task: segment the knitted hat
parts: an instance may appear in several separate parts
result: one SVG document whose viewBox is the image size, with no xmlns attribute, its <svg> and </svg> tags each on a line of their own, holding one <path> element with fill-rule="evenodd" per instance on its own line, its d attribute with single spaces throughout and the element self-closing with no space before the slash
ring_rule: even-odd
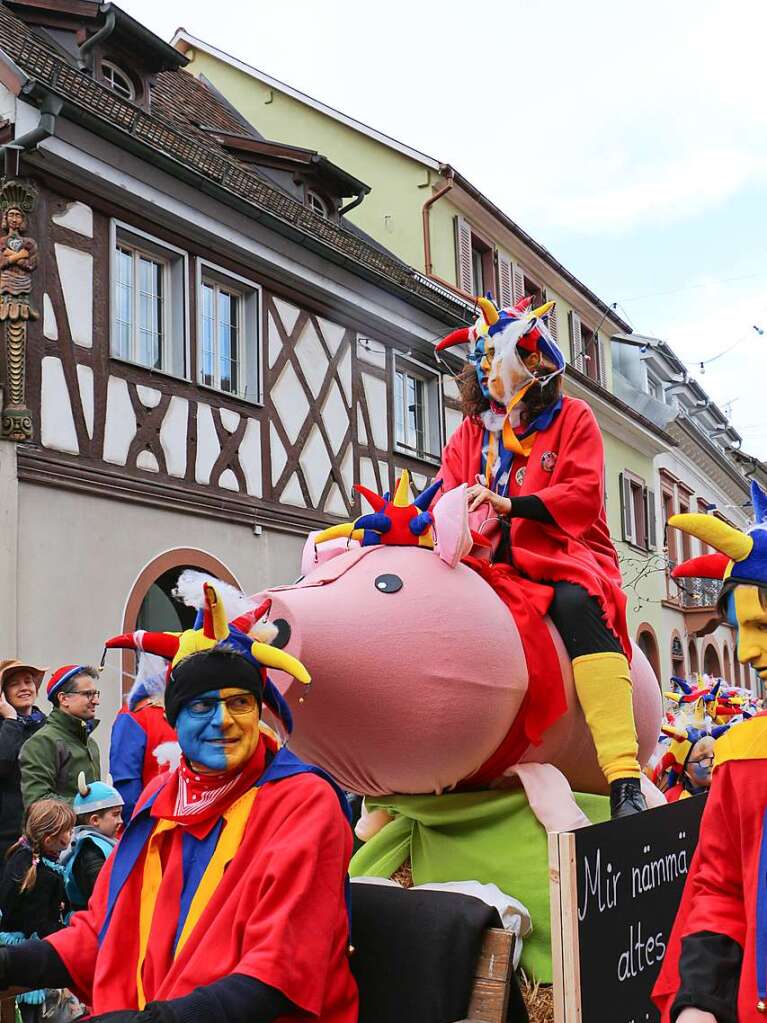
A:
<svg viewBox="0 0 767 1023">
<path fill-rule="evenodd" d="M 107 784 L 97 780 L 87 785 L 84 772 L 80 772 L 77 780 L 78 792 L 73 801 L 73 810 L 77 816 L 99 812 L 103 810 L 124 806 L 124 801 L 118 790 Z"/>
<path fill-rule="evenodd" d="M 237 650 L 219 646 L 197 653 L 185 658 L 173 667 L 166 690 L 165 711 L 168 722 L 174 728 L 179 713 L 184 704 L 205 693 L 225 688 L 240 689 L 255 694 L 260 709 L 264 697 L 265 674 L 260 666 Z"/>
<path fill-rule="evenodd" d="M 24 662 L 14 659 L 7 659 L 5 660 L 0 660 L 0 691 L 3 691 L 12 674 L 18 671 L 30 671 L 33 675 L 36 688 L 39 691 L 44 675 L 48 668 L 40 668 Z"/>
<path fill-rule="evenodd" d="M 81 665 L 66 665 L 56 670 L 47 683 L 47 694 L 48 698 L 52 703 L 54 696 L 65 684 L 78 675 L 86 671 L 88 667 Z"/>
</svg>

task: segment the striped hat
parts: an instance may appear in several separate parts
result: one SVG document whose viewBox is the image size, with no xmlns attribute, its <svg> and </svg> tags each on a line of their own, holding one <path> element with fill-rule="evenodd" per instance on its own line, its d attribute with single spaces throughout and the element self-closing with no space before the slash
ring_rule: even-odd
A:
<svg viewBox="0 0 767 1023">
<path fill-rule="evenodd" d="M 86 666 L 80 665 L 66 665 L 56 670 L 52 675 L 47 684 L 47 695 L 49 700 L 53 703 L 53 696 L 68 682 L 73 678 L 87 670 Z"/>
</svg>

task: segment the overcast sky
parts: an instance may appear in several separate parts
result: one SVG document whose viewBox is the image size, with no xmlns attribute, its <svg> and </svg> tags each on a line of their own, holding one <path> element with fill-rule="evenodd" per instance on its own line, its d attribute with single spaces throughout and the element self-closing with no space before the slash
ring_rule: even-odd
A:
<svg viewBox="0 0 767 1023">
<path fill-rule="evenodd" d="M 733 424 L 744 436 L 744 449 L 767 460 L 767 98 L 764 49 L 767 33 L 767 4 L 762 0 L 652 0 L 631 4 L 604 0 L 476 0 L 472 3 L 419 4 L 404 0 L 362 4 L 348 0 L 258 0 L 248 5 L 232 0 L 119 0 L 124 8 L 167 40 L 179 26 L 268 73 L 457 168 L 608 303 L 616 302 L 635 330 L 666 339 L 720 406 L 730 404 Z M 699 361 L 716 356 L 739 341 L 736 347 L 700 372 Z"/>
</svg>

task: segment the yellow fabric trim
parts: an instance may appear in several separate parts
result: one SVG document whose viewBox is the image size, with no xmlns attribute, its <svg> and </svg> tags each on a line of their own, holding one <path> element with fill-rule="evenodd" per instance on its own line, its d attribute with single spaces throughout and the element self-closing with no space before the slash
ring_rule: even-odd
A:
<svg viewBox="0 0 767 1023">
<path fill-rule="evenodd" d="M 632 690 L 628 661 L 623 654 L 605 652 L 581 656 L 573 660 L 572 665 L 576 691 L 596 748 L 599 765 L 609 783 L 624 778 L 641 778 L 641 770 L 637 759 L 638 747 L 633 711 Z"/>
<path fill-rule="evenodd" d="M 485 485 L 491 490 L 492 475 L 497 457 L 497 436 L 492 430 L 489 434 L 488 447 L 488 452 L 486 461 L 485 478 Z"/>
<path fill-rule="evenodd" d="M 136 977 L 138 1008 L 144 1010 L 146 1003 L 142 974 L 155 909 L 162 880 L 162 866 L 159 848 L 161 837 L 177 826 L 175 821 L 160 820 L 151 835 L 145 860 L 142 881 L 139 914 L 139 948 Z"/>
<path fill-rule="evenodd" d="M 714 770 L 726 762 L 749 760 L 767 759 L 767 717 L 756 717 L 746 721 L 739 723 L 718 739 L 715 745 L 715 759 Z"/>
<path fill-rule="evenodd" d="M 226 867 L 235 856 L 242 842 L 244 833 L 258 790 L 252 787 L 223 814 L 225 823 L 212 857 L 205 871 L 192 901 L 183 929 L 176 947 L 174 959 L 180 954 L 222 878 Z"/>
<path fill-rule="evenodd" d="M 507 419 L 503 426 L 503 441 L 506 448 L 511 450 L 516 454 L 521 455 L 526 458 L 529 457 L 537 437 L 537 433 L 532 434 L 522 440 L 517 437 Z"/>
</svg>

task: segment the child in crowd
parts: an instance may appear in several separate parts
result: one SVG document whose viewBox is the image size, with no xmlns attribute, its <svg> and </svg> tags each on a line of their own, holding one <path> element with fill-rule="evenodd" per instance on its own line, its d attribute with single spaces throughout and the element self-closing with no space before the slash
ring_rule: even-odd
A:
<svg viewBox="0 0 767 1023">
<path fill-rule="evenodd" d="M 111 786 L 101 782 L 86 784 L 85 776 L 82 771 L 78 777 L 78 793 L 73 804 L 77 825 L 74 831 L 72 843 L 63 860 L 66 895 L 74 912 L 86 908 L 101 869 L 117 843 L 117 835 L 122 825 L 123 799 L 119 792 Z"/>
<path fill-rule="evenodd" d="M 0 911 L 2 915 L 0 944 L 15 945 L 31 937 L 44 938 L 63 927 L 66 902 L 62 869 L 57 861 L 61 853 L 70 845 L 76 815 L 68 804 L 52 799 L 43 799 L 31 805 L 26 814 L 23 836 L 8 850 L 6 863 L 0 886 Z M 17 999 L 24 1023 L 32 1023 L 40 1017 L 46 994 L 42 989 L 21 994 Z"/>
</svg>

